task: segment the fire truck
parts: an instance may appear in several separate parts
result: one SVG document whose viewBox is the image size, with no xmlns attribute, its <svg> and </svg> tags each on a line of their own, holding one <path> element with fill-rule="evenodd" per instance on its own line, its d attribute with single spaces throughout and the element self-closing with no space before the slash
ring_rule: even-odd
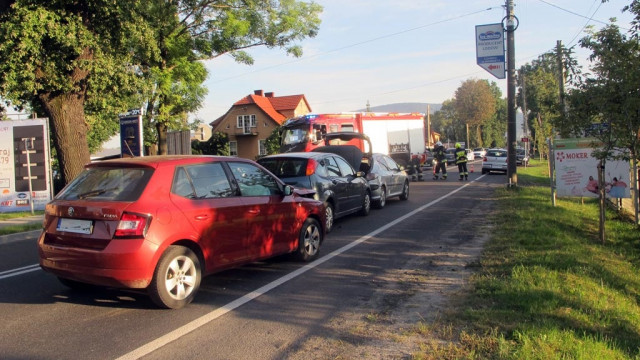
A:
<svg viewBox="0 0 640 360">
<path fill-rule="evenodd" d="M 324 138 L 327 133 L 342 132 L 358 132 L 367 135 L 371 140 L 371 149 L 366 148 L 369 144 L 359 139 L 355 138 L 347 142 L 332 142 L 331 145 L 349 144 L 357 146 L 364 152 L 384 153 L 390 156 L 400 164 L 408 168 L 417 161 L 419 166 L 425 159 L 425 138 L 424 113 L 397 113 L 349 112 L 344 113 L 310 114 L 290 119 L 283 124 L 282 139 L 280 152 L 310 151 L 315 148 L 324 145 Z"/>
</svg>

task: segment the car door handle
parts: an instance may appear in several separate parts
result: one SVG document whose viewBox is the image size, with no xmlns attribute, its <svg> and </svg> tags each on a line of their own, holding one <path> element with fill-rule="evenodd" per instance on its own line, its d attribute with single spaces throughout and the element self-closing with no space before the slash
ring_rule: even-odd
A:
<svg viewBox="0 0 640 360">
<path fill-rule="evenodd" d="M 205 214 L 201 214 L 203 215 L 197 215 L 193 218 L 195 218 L 195 220 L 202 221 L 207 220 L 209 219 L 209 215 Z"/>
<path fill-rule="evenodd" d="M 250 209 L 252 210 L 248 210 L 248 213 L 254 215 L 256 215 L 260 213 L 260 210 L 254 209 Z"/>
</svg>

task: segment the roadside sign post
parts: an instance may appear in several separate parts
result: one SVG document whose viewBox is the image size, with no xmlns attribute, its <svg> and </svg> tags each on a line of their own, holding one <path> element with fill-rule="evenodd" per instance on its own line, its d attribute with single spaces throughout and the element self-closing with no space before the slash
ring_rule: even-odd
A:
<svg viewBox="0 0 640 360">
<path fill-rule="evenodd" d="M 502 23 L 495 23 L 497 24 L 476 25 L 476 46 L 477 64 L 497 78 L 500 79 L 505 79 L 505 58 L 504 33 Z"/>
</svg>

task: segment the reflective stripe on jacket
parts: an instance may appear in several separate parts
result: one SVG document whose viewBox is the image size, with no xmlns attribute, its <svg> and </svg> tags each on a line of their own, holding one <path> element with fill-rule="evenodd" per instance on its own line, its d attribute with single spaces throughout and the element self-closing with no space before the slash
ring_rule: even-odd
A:
<svg viewBox="0 0 640 360">
<path fill-rule="evenodd" d="M 461 148 L 456 151 L 456 164 L 462 163 L 466 163 L 467 162 L 467 158 L 465 149 L 463 148 Z"/>
</svg>

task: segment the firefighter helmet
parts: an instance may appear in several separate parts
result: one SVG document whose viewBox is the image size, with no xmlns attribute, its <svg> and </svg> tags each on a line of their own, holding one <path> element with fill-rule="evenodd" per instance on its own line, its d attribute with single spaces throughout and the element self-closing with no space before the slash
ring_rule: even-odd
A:
<svg viewBox="0 0 640 360">
<path fill-rule="evenodd" d="M 442 146 L 442 142 L 440 141 L 439 140 L 436 144 L 436 146 Z"/>
</svg>

